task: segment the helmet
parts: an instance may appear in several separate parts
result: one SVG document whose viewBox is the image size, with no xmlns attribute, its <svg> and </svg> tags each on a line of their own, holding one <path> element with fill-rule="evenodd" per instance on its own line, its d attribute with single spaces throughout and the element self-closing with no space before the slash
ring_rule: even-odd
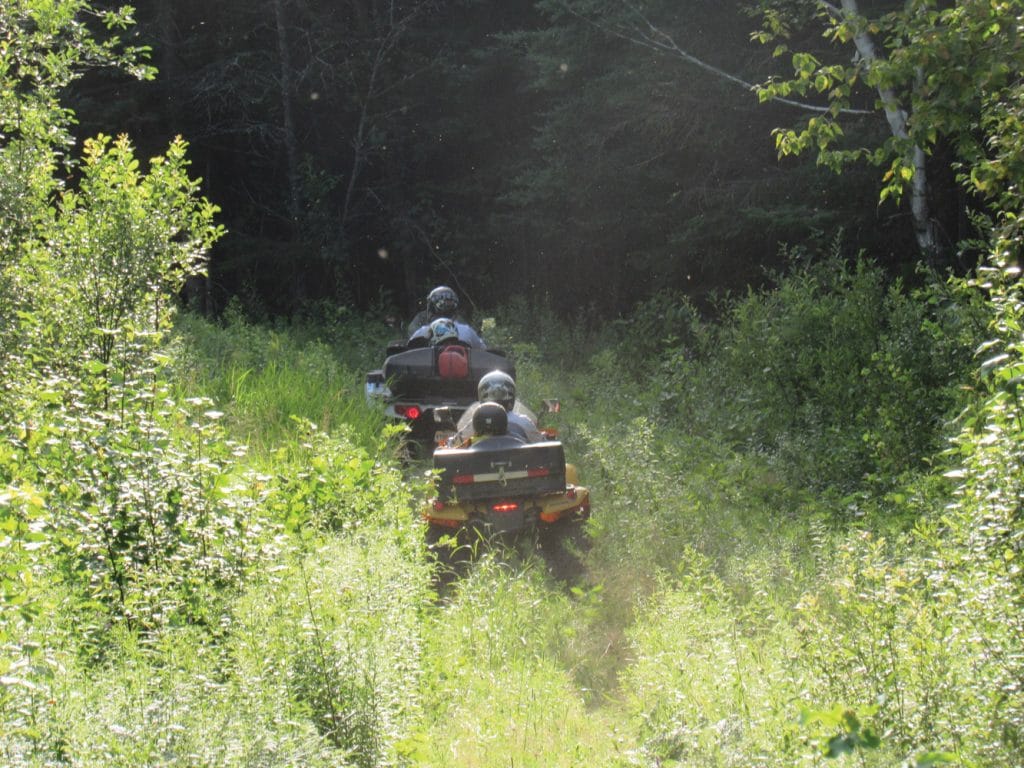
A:
<svg viewBox="0 0 1024 768">
<path fill-rule="evenodd" d="M 474 433 L 478 435 L 502 435 L 507 433 L 508 427 L 508 416 L 505 408 L 495 402 L 484 402 L 474 412 L 472 421 Z"/>
<path fill-rule="evenodd" d="M 459 304 L 457 296 L 453 289 L 446 286 L 439 286 L 434 289 L 428 294 L 427 301 L 427 305 L 430 312 L 434 314 L 446 317 L 450 317 L 454 315 L 458 309 Z"/>
<path fill-rule="evenodd" d="M 438 318 L 431 322 L 429 327 L 430 331 L 430 340 L 433 345 L 438 345 L 446 341 L 457 341 L 459 337 L 458 330 L 455 322 L 447 318 Z"/>
<path fill-rule="evenodd" d="M 510 410 L 514 407 L 516 396 L 516 386 L 512 376 L 502 371 L 496 370 L 483 375 L 478 384 L 478 401 L 483 402 L 494 402 L 503 406 L 506 410 Z"/>
</svg>

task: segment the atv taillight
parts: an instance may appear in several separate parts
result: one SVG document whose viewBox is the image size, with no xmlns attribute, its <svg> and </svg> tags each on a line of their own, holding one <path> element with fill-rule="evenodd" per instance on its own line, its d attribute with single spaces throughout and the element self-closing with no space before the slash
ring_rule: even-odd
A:
<svg viewBox="0 0 1024 768">
<path fill-rule="evenodd" d="M 432 503 L 433 509 L 438 512 L 443 511 L 445 507 L 445 503 L 439 499 L 435 499 Z"/>
<path fill-rule="evenodd" d="M 575 487 L 569 487 L 565 493 L 566 498 L 570 500 L 575 500 L 577 495 Z"/>
<path fill-rule="evenodd" d="M 550 476 L 550 468 L 546 467 L 538 467 L 534 468 L 529 468 L 527 471 L 527 476 L 530 478 L 535 478 L 546 477 Z"/>
<path fill-rule="evenodd" d="M 491 507 L 492 511 L 499 513 L 515 511 L 519 509 L 519 504 L 515 502 L 506 502 L 492 505 Z"/>
<path fill-rule="evenodd" d="M 395 405 L 395 411 L 397 415 L 401 416 L 413 421 L 419 418 L 421 414 L 421 409 L 415 405 Z"/>
<path fill-rule="evenodd" d="M 473 484 L 475 481 L 473 475 L 456 475 L 452 480 L 453 485 L 464 485 Z"/>
</svg>

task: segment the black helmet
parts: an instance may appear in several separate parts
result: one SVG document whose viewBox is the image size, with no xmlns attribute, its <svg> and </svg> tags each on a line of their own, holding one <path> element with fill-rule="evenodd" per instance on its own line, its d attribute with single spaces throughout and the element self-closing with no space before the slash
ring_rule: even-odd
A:
<svg viewBox="0 0 1024 768">
<path fill-rule="evenodd" d="M 516 386 L 512 377 L 503 371 L 496 370 L 483 375 L 478 384 L 478 399 L 481 403 L 492 402 L 502 405 L 505 410 L 510 410 L 514 407 L 516 396 Z"/>
<path fill-rule="evenodd" d="M 439 286 L 434 289 L 428 294 L 427 301 L 427 305 L 428 309 L 432 314 L 447 317 L 452 317 L 457 312 L 459 304 L 457 296 L 453 289 L 446 286 Z"/>
<path fill-rule="evenodd" d="M 484 402 L 474 412 L 472 421 L 474 433 L 478 435 L 503 435 L 507 433 L 508 427 L 508 417 L 506 409 L 496 402 Z"/>
<path fill-rule="evenodd" d="M 459 337 L 458 329 L 454 321 L 446 317 L 434 319 L 430 324 L 430 340 L 432 344 L 436 346 L 448 341 L 457 341 Z"/>
</svg>

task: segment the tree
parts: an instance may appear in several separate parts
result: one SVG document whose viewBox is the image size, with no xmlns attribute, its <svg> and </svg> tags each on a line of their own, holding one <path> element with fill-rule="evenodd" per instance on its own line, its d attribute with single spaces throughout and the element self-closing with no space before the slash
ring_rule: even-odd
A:
<svg viewBox="0 0 1024 768">
<path fill-rule="evenodd" d="M 88 70 L 105 66 L 115 67 L 141 78 L 150 78 L 153 71 L 144 64 L 145 49 L 125 46 L 115 32 L 132 24 L 131 8 L 102 13 L 84 0 L 11 0 L 0 7 L 0 76 L 0 278 L 0 373 L 9 377 L 10 354 L 20 348 L 17 338 L 17 312 L 31 306 L 35 286 L 21 285 L 13 272 L 35 256 L 46 232 L 51 207 L 75 161 L 71 153 L 73 114 L 61 101 L 64 91 Z"/>
<path fill-rule="evenodd" d="M 764 71 L 764 56 L 737 21 L 735 5 L 700 0 L 635 4 L 600 0 L 551 0 L 536 5 L 545 14 L 533 27 L 503 36 L 505 54 L 522 73 L 515 95 L 530 107 L 527 130 L 518 138 L 488 234 L 516 256 L 495 267 L 504 284 L 522 288 L 524 274 L 539 293 L 556 284 L 552 303 L 573 307 L 589 303 L 618 312 L 662 286 L 673 286 L 698 296 L 762 280 L 761 266 L 779 260 L 779 242 L 827 242 L 837 228 L 845 225 L 856 248 L 883 240 L 870 193 L 857 173 L 844 178 L 842 186 L 808 162 L 778 162 L 768 139 L 770 128 L 793 113 L 789 107 L 760 107 L 749 83 Z M 672 51 L 646 42 L 674 40 Z M 739 72 L 741 82 L 720 76 L 725 72 Z M 708 67 L 693 67 L 693 60 L 716 62 Z M 648 22 L 658 18 L 657 37 Z M 680 57 L 684 42 L 690 58 Z"/>
<path fill-rule="evenodd" d="M 936 219 L 933 209 L 939 195 L 929 174 L 941 169 L 946 144 L 960 160 L 978 153 L 970 145 L 972 116 L 978 116 L 979 97 L 986 89 L 999 88 L 1010 72 L 1019 71 L 1020 53 L 1012 21 L 1017 3 L 938 3 L 933 0 L 909 0 L 896 10 L 884 0 L 757 0 L 747 6 L 762 19 L 761 29 L 752 36 L 763 43 L 776 42 L 775 58 L 790 58 L 792 76 L 771 76 L 762 86 L 753 86 L 771 68 L 761 61 L 761 73 L 746 73 L 734 64 L 717 64 L 690 39 L 681 43 L 668 12 L 657 2 L 606 3 L 599 0 L 557 0 L 555 4 L 614 36 L 672 56 L 735 87 L 756 90 L 762 102 L 780 103 L 811 114 L 796 128 L 776 128 L 776 146 L 781 157 L 813 152 L 818 162 L 836 171 L 861 158 L 885 167 L 880 199 L 908 197 L 915 239 L 921 254 L 932 264 L 945 259 L 956 236 L 942 226 L 959 214 L 947 212 L 946 223 Z M 888 135 L 875 137 L 862 118 L 873 113 L 884 116 Z"/>
<path fill-rule="evenodd" d="M 954 4 L 925 0 L 909 0 L 894 10 L 889 3 L 843 0 L 839 5 L 823 0 L 760 0 L 763 27 L 756 37 L 763 42 L 778 41 L 775 56 L 791 56 L 793 77 L 769 81 L 760 91 L 762 100 L 786 94 L 816 95 L 828 101 L 829 111 L 812 118 L 799 128 L 777 130 L 776 143 L 781 155 L 815 151 L 819 162 L 837 170 L 859 159 L 885 168 L 881 199 L 909 194 L 916 239 L 924 257 L 934 263 L 944 247 L 930 212 L 929 158 L 946 142 L 954 149 L 957 168 L 970 175 L 969 167 L 985 157 L 987 151 L 977 132 L 987 103 L 1003 94 L 1020 74 L 1024 60 L 1018 32 L 1022 3 L 962 0 Z M 840 111 L 851 104 L 865 99 L 874 92 L 874 107 L 885 115 L 890 135 L 876 146 L 855 147 L 845 143 Z M 805 50 L 792 52 L 786 40 L 814 25 L 837 49 L 854 49 L 852 60 Z"/>
<path fill-rule="evenodd" d="M 47 655 L 31 627 L 41 608 L 38 583 L 58 571 L 63 585 L 81 591 L 78 605 L 120 597 L 119 607 L 128 615 L 126 562 L 136 568 L 156 550 L 152 539 L 131 538 L 146 517 L 155 524 L 159 512 L 145 503 L 168 491 L 169 466 L 175 458 L 156 414 L 168 390 L 157 373 L 167 359 L 158 352 L 184 278 L 202 269 L 206 250 L 222 231 L 212 222 L 216 208 L 198 195 L 198 182 L 188 177 L 184 142 L 178 140 L 143 173 L 130 141 L 100 136 L 85 143 L 80 157 L 71 135 L 75 114 L 62 102 L 68 88 L 92 67 L 114 67 L 144 78 L 151 74 L 141 49 L 124 46 L 116 33 L 131 23 L 129 10 L 103 14 L 85 0 L 13 0 L 0 5 L 0 383 L 0 430 L 6 436 L 0 451 L 0 704 L 7 739 L 30 741 L 39 738 L 31 691 L 46 690 Z M 180 525 L 162 525 L 162 544 L 181 545 Z M 176 477 L 190 477 L 193 466 Z"/>
<path fill-rule="evenodd" d="M 341 4 L 312 0 L 263 0 L 257 3 L 140 0 L 140 35 L 155 42 L 155 60 L 173 76 L 157 80 L 158 97 L 136 98 L 133 113 L 118 111 L 118 103 L 91 107 L 82 119 L 94 130 L 113 130 L 104 120 L 140 127 L 146 138 L 178 134 L 189 135 L 192 154 L 204 169 L 210 194 L 222 201 L 230 235 L 221 242 L 210 269 L 218 300 L 242 291 L 259 297 L 270 312 L 292 312 L 305 301 L 325 298 L 366 304 L 379 296 L 378 285 L 401 275 L 409 250 L 423 251 L 422 238 L 406 231 L 429 227 L 431 214 L 418 209 L 405 170 L 415 166 L 418 146 L 416 117 L 435 94 L 416 84 L 437 65 L 440 44 L 425 34 L 442 3 L 435 0 L 347 0 Z M 396 238 L 396 223 L 411 222 Z"/>
</svg>

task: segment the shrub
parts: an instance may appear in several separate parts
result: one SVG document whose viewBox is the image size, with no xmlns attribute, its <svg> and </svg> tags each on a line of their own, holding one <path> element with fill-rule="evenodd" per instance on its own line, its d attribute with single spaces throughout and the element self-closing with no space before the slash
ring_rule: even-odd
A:
<svg viewBox="0 0 1024 768">
<path fill-rule="evenodd" d="M 851 491 L 869 481 L 917 469 L 941 447 L 945 426 L 960 401 L 957 386 L 968 368 L 973 343 L 972 304 L 955 304 L 939 284 L 908 295 L 898 283 L 888 289 L 882 271 L 862 261 L 851 266 L 834 256 L 818 263 L 801 265 L 779 280 L 778 288 L 749 294 L 729 304 L 720 323 L 699 337 L 702 346 L 668 349 L 653 401 L 661 404 L 664 416 L 699 434 L 724 438 L 736 449 L 768 455 L 791 481 L 819 488 L 830 486 Z"/>
</svg>

